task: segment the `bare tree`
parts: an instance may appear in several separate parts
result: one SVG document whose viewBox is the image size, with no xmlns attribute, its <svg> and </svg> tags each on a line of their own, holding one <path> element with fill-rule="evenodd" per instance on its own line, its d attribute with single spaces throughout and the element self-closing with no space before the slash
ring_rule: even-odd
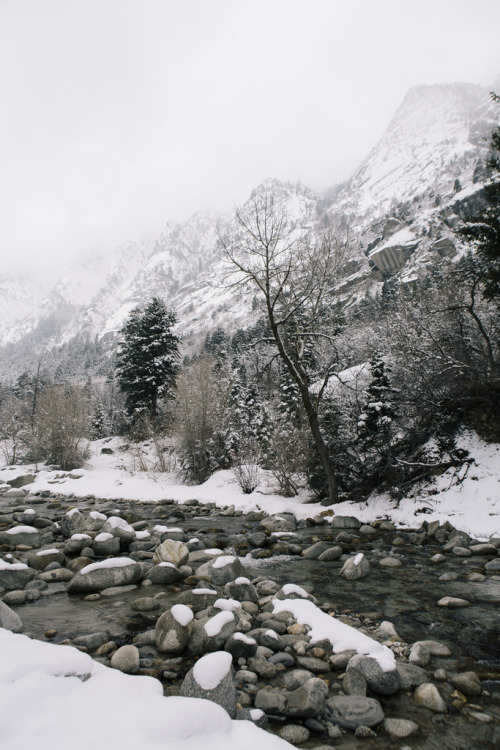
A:
<svg viewBox="0 0 500 750">
<path fill-rule="evenodd" d="M 237 234 L 219 234 L 220 245 L 232 276 L 229 283 L 235 286 L 249 287 L 252 292 L 258 291 L 266 313 L 273 343 L 279 356 L 298 388 L 316 450 L 326 478 L 330 504 L 338 501 L 338 482 L 334 465 L 320 426 L 319 412 L 321 400 L 329 381 L 338 368 L 335 344 L 335 331 L 338 324 L 338 300 L 336 296 L 336 282 L 345 254 L 345 243 L 327 233 L 315 242 L 307 233 L 295 226 L 285 213 L 276 206 L 272 195 L 254 196 L 245 207 L 236 211 Z"/>
</svg>

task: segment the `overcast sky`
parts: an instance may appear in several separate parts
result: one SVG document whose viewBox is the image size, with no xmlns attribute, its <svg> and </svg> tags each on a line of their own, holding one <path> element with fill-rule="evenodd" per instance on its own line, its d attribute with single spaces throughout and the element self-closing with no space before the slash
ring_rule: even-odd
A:
<svg viewBox="0 0 500 750">
<path fill-rule="evenodd" d="M 496 0 L 262 0 L 0 0 L 0 255 L 3 267 L 60 272 L 68 258 L 83 252 L 106 249 L 144 234 L 156 235 L 168 219 L 179 220 L 202 208 L 229 211 L 266 177 L 299 181 L 319 191 L 348 178 L 379 138 L 409 88 L 416 84 L 468 81 L 490 86 L 500 73 L 500 3 Z"/>
</svg>

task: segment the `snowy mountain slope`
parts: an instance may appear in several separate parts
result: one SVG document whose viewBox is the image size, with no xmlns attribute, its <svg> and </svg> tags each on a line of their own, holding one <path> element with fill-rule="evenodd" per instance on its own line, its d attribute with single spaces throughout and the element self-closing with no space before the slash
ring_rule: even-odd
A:
<svg viewBox="0 0 500 750">
<path fill-rule="evenodd" d="M 268 179 L 256 188 L 249 201 L 261 195 L 272 195 L 278 209 L 283 209 L 297 225 L 319 233 L 329 226 L 349 236 L 353 254 L 346 266 L 343 290 L 358 297 L 373 291 L 385 278 L 395 273 L 408 280 L 425 274 L 427 266 L 452 259 L 461 252 L 454 232 L 457 222 L 480 206 L 484 164 L 490 132 L 498 122 L 498 106 L 492 103 L 487 89 L 470 83 L 415 87 L 406 96 L 381 139 L 348 183 L 325 198 L 302 186 Z M 132 242 L 110 254 L 102 254 L 79 264 L 43 299 L 21 283 L 5 282 L 0 289 L 0 343 L 10 345 L 0 358 L 0 377 L 23 370 L 33 353 L 83 337 L 111 342 L 132 309 L 158 295 L 179 315 L 179 332 L 188 348 L 219 326 L 234 330 L 252 322 L 252 296 L 238 297 L 222 287 L 223 269 L 219 258 L 218 230 L 230 235 L 238 230 L 231 217 L 201 211 L 184 222 L 168 223 L 156 241 Z"/>
</svg>

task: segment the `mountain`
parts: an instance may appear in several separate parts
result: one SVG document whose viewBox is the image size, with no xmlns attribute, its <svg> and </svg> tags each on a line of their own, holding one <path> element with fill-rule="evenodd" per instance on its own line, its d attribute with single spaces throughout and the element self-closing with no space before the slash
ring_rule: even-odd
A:
<svg viewBox="0 0 500 750">
<path fill-rule="evenodd" d="M 463 251 L 454 231 L 459 221 L 476 212 L 481 204 L 485 161 L 491 132 L 498 123 L 498 110 L 485 87 L 464 83 L 446 85 L 420 86 L 410 90 L 381 138 L 348 183 L 321 196 L 299 184 L 289 184 L 270 179 L 257 186 L 251 198 L 271 193 L 276 205 L 301 226 L 318 233 L 328 227 L 347 235 L 352 248 L 341 291 L 358 297 L 374 293 L 387 277 L 395 274 L 407 281 L 425 275 L 432 264 L 451 262 Z M 76 363 L 72 376 L 81 377 L 93 368 L 92 359 L 74 357 L 80 347 L 98 346 L 99 356 L 106 356 L 114 348 L 116 334 L 133 308 L 157 295 L 177 312 L 180 332 L 187 351 L 219 326 L 234 330 L 251 322 L 251 299 L 239 297 L 223 285 L 223 269 L 218 253 L 218 234 L 237 231 L 232 217 L 208 212 L 200 212 L 181 223 L 168 222 L 158 239 L 129 243 L 110 253 L 103 253 L 81 262 L 63 279 L 59 280 L 45 297 L 28 279 L 5 279 L 0 282 L 0 378 L 12 378 L 33 364 L 34 357 L 42 355 L 54 371 L 60 364 L 63 351 Z"/>
</svg>

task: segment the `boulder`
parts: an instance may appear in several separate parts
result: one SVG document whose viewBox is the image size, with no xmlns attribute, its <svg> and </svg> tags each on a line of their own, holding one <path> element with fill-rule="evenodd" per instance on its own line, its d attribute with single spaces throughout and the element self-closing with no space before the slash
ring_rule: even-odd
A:
<svg viewBox="0 0 500 750">
<path fill-rule="evenodd" d="M 292 717 L 302 718 L 318 717 L 322 713 L 326 697 L 328 696 L 328 687 L 324 681 L 315 677 L 311 677 L 303 685 L 292 691 L 286 693 L 286 702 L 285 715 Z"/>
<path fill-rule="evenodd" d="M 156 624 L 155 631 L 155 640 L 157 651 L 164 653 L 171 653 L 175 654 L 180 653 L 186 648 L 192 633 L 194 623 L 192 610 L 185 605 L 179 604 L 175 604 L 171 609 L 164 612 L 159 618 Z"/>
<path fill-rule="evenodd" d="M 42 550 L 28 557 L 28 565 L 38 571 L 43 571 L 51 562 L 56 562 L 62 566 L 66 560 L 65 555 L 59 550 L 54 548 L 46 550 Z"/>
<path fill-rule="evenodd" d="M 189 650 L 195 655 L 198 656 L 223 649 L 226 642 L 231 635 L 235 632 L 236 624 L 235 615 L 229 611 L 223 611 L 213 617 L 209 618 L 203 618 L 194 621 L 194 627 L 188 645 Z"/>
<path fill-rule="evenodd" d="M 168 562 L 178 567 L 186 564 L 189 558 L 189 549 L 183 542 L 170 539 L 167 539 L 155 549 L 153 557 L 153 563 L 158 564 L 162 562 Z"/>
<path fill-rule="evenodd" d="M 111 667 L 127 674 L 135 674 L 139 668 L 139 652 L 136 646 L 132 645 L 124 645 L 116 650 L 111 657 L 110 665 Z"/>
<path fill-rule="evenodd" d="M 231 655 L 223 651 L 218 651 L 202 656 L 187 674 L 182 684 L 181 691 L 181 696 L 206 699 L 220 705 L 233 719 L 236 715 L 237 705 L 237 696 L 234 681 Z"/>
<path fill-rule="evenodd" d="M 357 518 L 350 516 L 336 516 L 334 515 L 331 519 L 330 524 L 332 529 L 359 529 L 361 526 L 361 522 Z"/>
<path fill-rule="evenodd" d="M 100 591 L 108 588 L 138 583 L 141 577 L 141 566 L 132 559 L 124 557 L 117 558 L 110 558 L 101 562 L 91 564 L 86 566 L 74 575 L 68 587 L 68 594 L 86 594 Z"/>
<path fill-rule="evenodd" d="M 432 683 L 425 683 L 416 688 L 414 695 L 414 699 L 417 704 L 438 713 L 444 713 L 448 710 L 446 704 L 435 685 Z"/>
<path fill-rule="evenodd" d="M 370 568 L 368 561 L 362 553 L 358 553 L 356 556 L 348 558 L 345 562 L 339 574 L 340 575 L 348 580 L 355 580 L 369 576 Z"/>
<path fill-rule="evenodd" d="M 36 571 L 23 563 L 16 563 L 10 564 L 0 559 L 0 587 L 4 589 L 11 590 L 23 589 L 29 581 L 34 580 L 37 576 Z"/>
<path fill-rule="evenodd" d="M 377 660 L 371 657 L 357 654 L 351 658 L 347 666 L 347 670 L 355 669 L 363 675 L 370 691 L 378 695 L 388 696 L 397 692 L 400 686 L 399 674 L 396 669 L 389 671 L 383 671 Z"/>
<path fill-rule="evenodd" d="M 18 545 L 23 545 L 31 547 L 39 547 L 41 542 L 39 532 L 32 526 L 19 525 L 0 533 L 0 544 L 4 544 L 14 548 Z"/>
<path fill-rule="evenodd" d="M 102 532 L 96 536 L 92 544 L 92 548 L 96 556 L 102 556 L 117 555 L 120 550 L 120 540 L 118 537 L 114 536 L 108 532 Z"/>
<path fill-rule="evenodd" d="M 135 531 L 132 526 L 119 516 L 110 516 L 102 526 L 102 533 L 109 533 L 116 537 L 120 540 L 120 546 L 123 548 L 128 546 L 131 542 L 135 541 L 136 537 Z"/>
<path fill-rule="evenodd" d="M 207 578 L 216 585 L 223 585 L 245 575 L 245 571 L 239 559 L 231 555 L 222 555 L 213 560 L 205 563 L 198 568 L 197 573 L 199 577 Z"/>
<path fill-rule="evenodd" d="M 170 585 L 177 582 L 183 578 L 183 574 L 173 563 L 165 562 L 161 562 L 158 564 L 153 566 L 147 570 L 146 577 L 148 579 L 154 584 L 161 585 Z"/>
</svg>

